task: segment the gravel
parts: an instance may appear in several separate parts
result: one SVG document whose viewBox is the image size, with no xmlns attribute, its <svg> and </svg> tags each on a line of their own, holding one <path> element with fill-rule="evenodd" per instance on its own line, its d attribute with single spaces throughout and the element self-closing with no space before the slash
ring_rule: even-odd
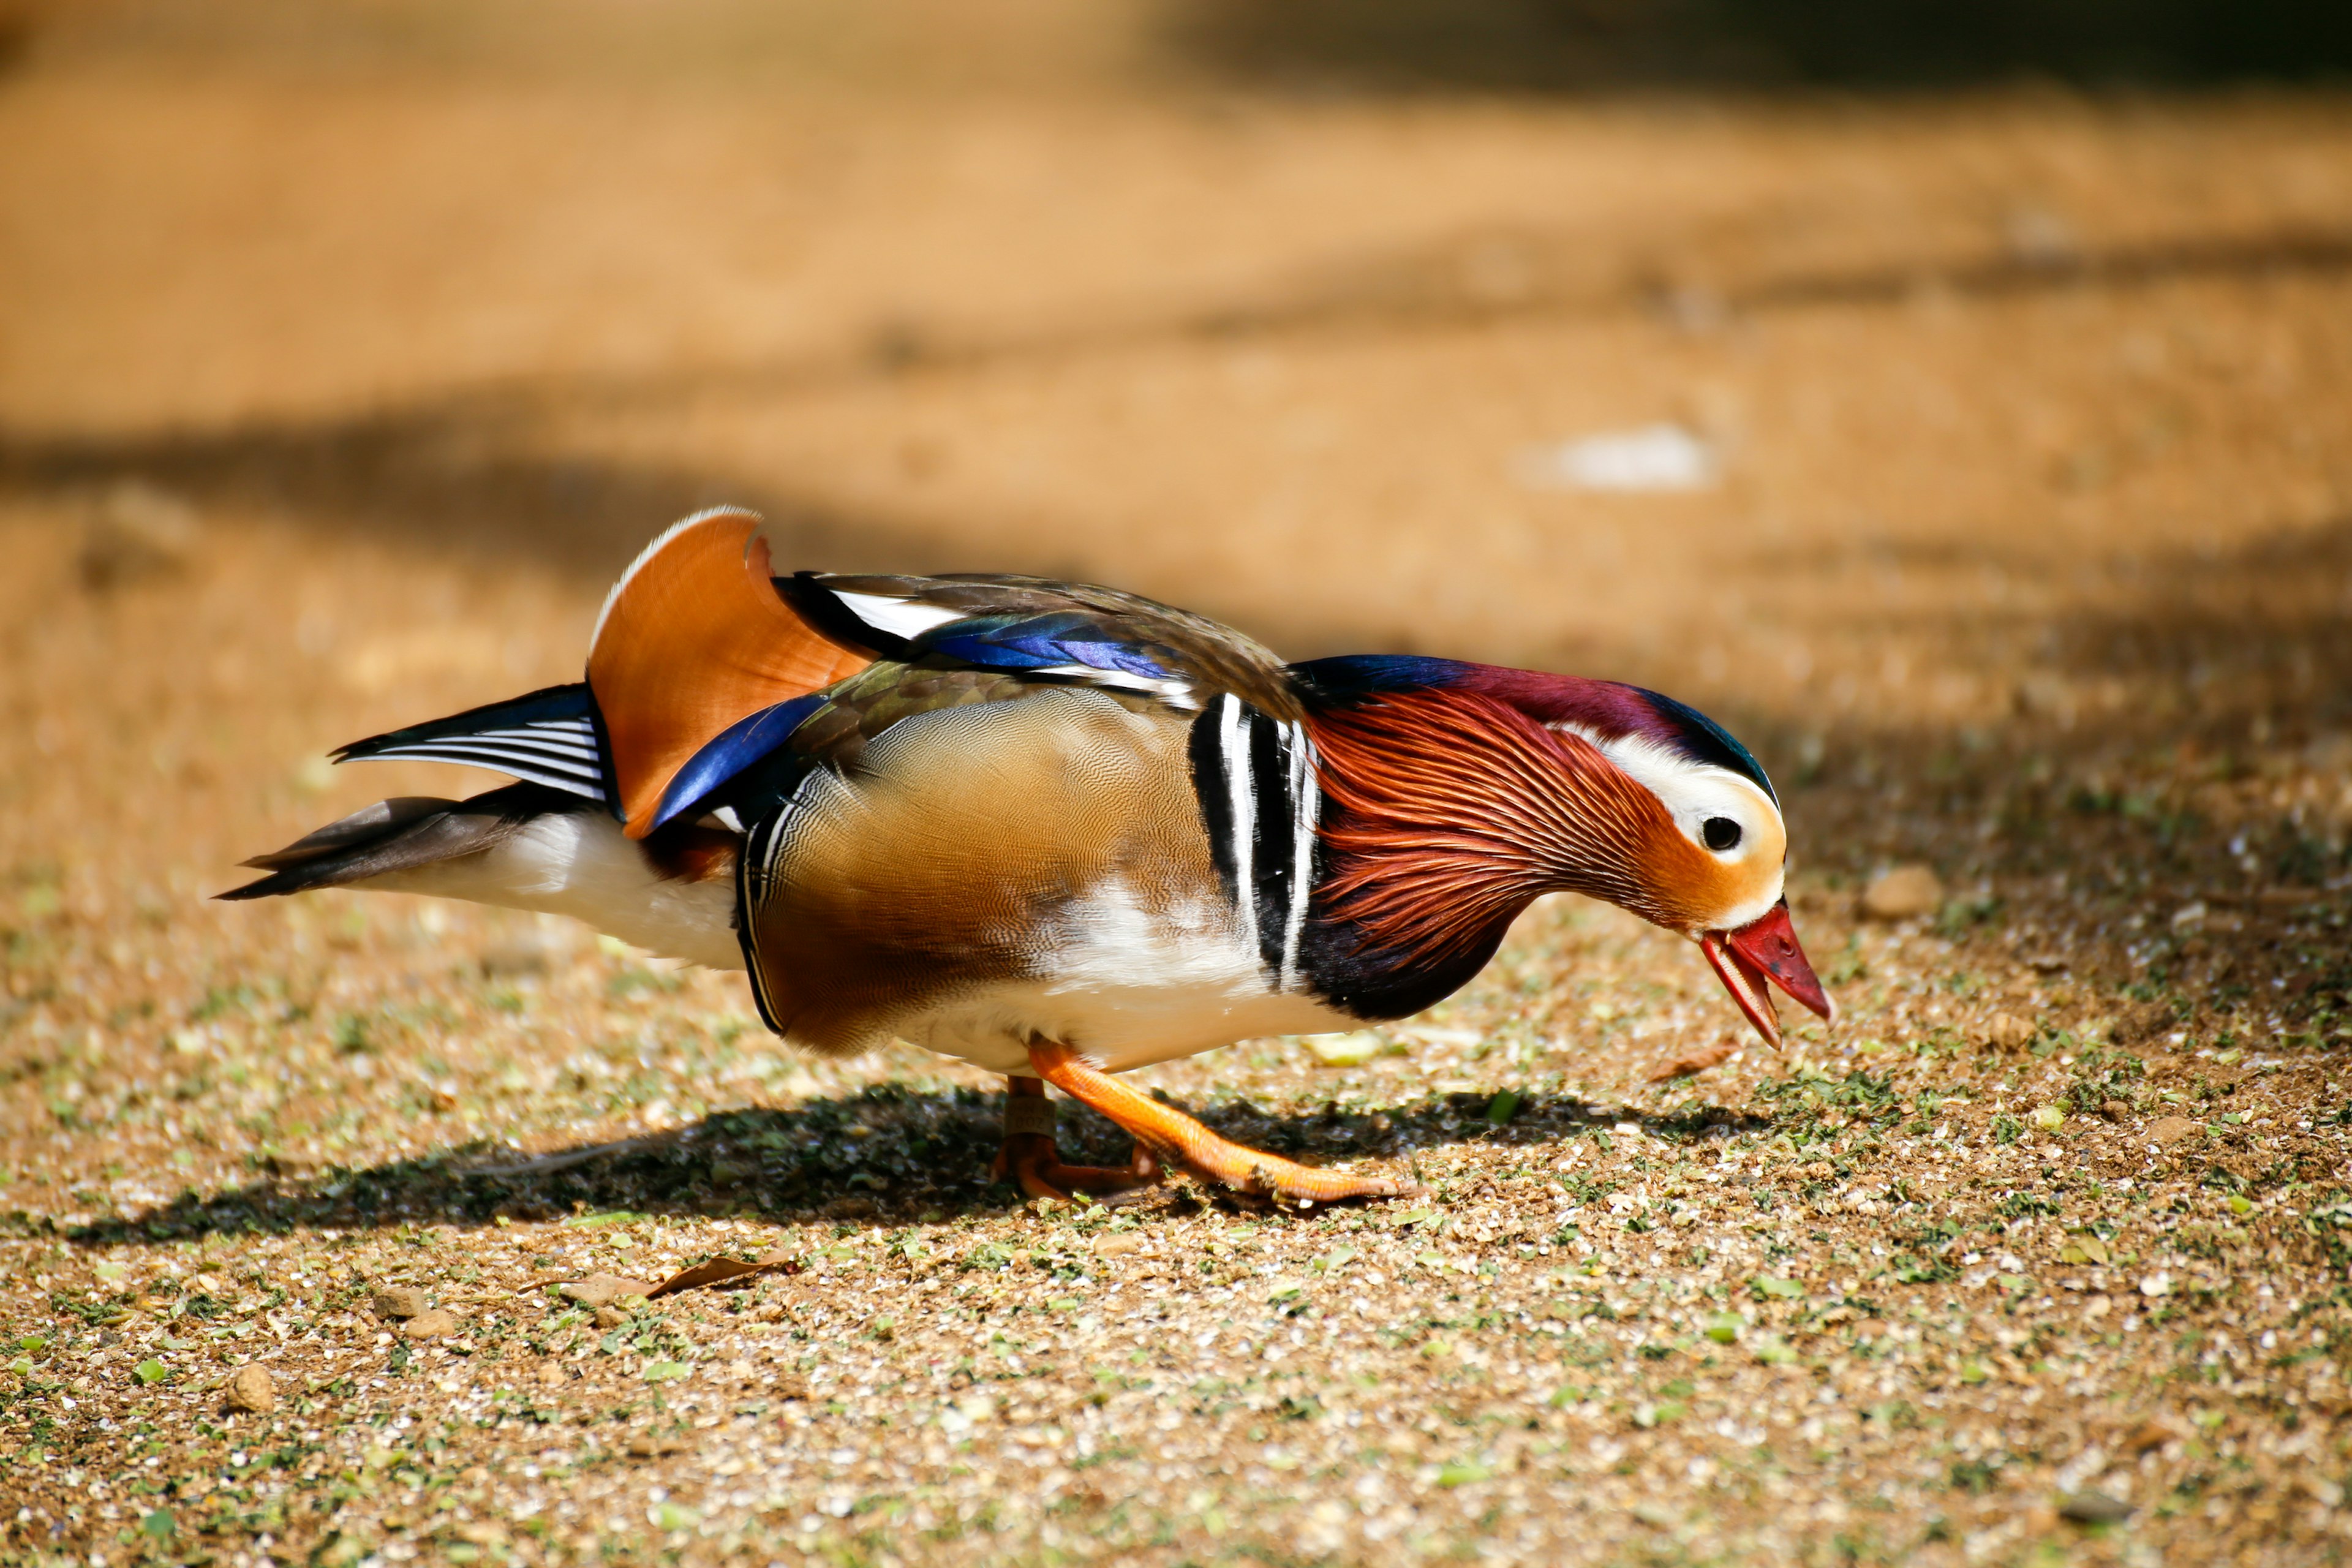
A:
<svg viewBox="0 0 2352 1568">
<path fill-rule="evenodd" d="M 0 99 L 9 240 L 0 419 L 0 1556 L 15 1561 L 360 1563 L 2279 1563 L 2340 1561 L 2352 1536 L 2352 1190 L 2346 1108 L 2351 920 L 2351 303 L 2309 216 L 2352 210 L 2352 128 L 2326 100 L 1713 104 L 1182 100 L 1120 89 L 1045 105 L 925 93 L 918 110 L 696 83 L 629 92 L 534 61 L 528 78 L 110 60 L 100 42 L 23 52 Z M 1717 713 L 1770 764 L 1790 811 L 1795 920 L 1842 1012 L 1764 1050 L 1686 943 L 1572 900 L 1533 909 L 1485 975 L 1431 1016 L 1326 1047 L 1259 1041 L 1141 1076 L 1231 1135 L 1311 1160 L 1412 1171 L 1423 1198 L 1294 1217 L 1176 1185 L 1118 1211 L 1034 1205 L 988 1182 L 1002 1084 L 902 1047 L 847 1064 L 793 1056 L 761 1030 L 739 978 L 680 971 L 554 921 L 380 896 L 213 905 L 235 862 L 384 795 L 465 793 L 486 778 L 423 765 L 325 770 L 328 745 L 576 675 L 610 574 L 674 515 L 717 498 L 764 500 L 798 564 L 1076 572 L 1233 616 L 1293 653 L 1409 648 L 1635 679 Z M 1511 462 L 1530 442 L 1669 421 L 1706 431 L 1721 483 L 1696 494 L 1528 490 Z M 2060 207 L 2076 262 L 2011 264 L 2003 225 Z M 1860 911 L 1884 868 L 1924 868 L 1937 888 L 1885 920 Z M 722 1258 L 760 1272 L 649 1300 L 652 1283 Z M 1074 1156 L 1123 1159 L 1111 1129 L 1065 1108 Z"/>
</svg>

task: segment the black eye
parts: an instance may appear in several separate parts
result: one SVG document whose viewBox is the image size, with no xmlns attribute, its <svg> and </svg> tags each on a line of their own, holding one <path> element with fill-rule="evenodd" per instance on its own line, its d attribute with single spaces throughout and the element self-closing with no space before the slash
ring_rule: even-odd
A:
<svg viewBox="0 0 2352 1568">
<path fill-rule="evenodd" d="M 1727 817 L 1717 816 L 1706 819 L 1702 828 L 1702 837 L 1707 848 L 1719 852 L 1730 850 L 1741 842 L 1742 829 L 1739 824 Z"/>
</svg>

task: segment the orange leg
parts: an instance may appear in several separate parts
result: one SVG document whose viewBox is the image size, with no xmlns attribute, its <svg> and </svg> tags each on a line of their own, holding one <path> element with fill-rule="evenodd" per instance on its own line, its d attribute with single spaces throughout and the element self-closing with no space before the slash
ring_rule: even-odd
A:
<svg viewBox="0 0 2352 1568">
<path fill-rule="evenodd" d="M 1157 1184 L 1162 1176 L 1160 1166 L 1146 1145 L 1137 1142 L 1129 1166 L 1115 1168 L 1064 1165 L 1058 1159 L 1054 1132 L 1054 1111 L 1041 1081 L 1032 1077 L 1009 1077 L 1005 1139 L 991 1171 L 995 1179 L 1013 1179 L 1031 1196 L 1066 1200 L 1076 1191 L 1098 1195 L 1118 1194 Z"/>
<path fill-rule="evenodd" d="M 1242 1193 L 1271 1196 L 1304 1204 L 1354 1198 L 1396 1196 L 1414 1190 L 1412 1184 L 1389 1177 L 1349 1175 L 1310 1167 L 1226 1141 L 1196 1121 L 1124 1085 L 1084 1061 L 1076 1050 L 1059 1042 L 1039 1042 L 1030 1046 L 1031 1062 L 1044 1079 L 1097 1110 L 1133 1135 L 1139 1145 L 1205 1181 L 1218 1183 Z"/>
</svg>

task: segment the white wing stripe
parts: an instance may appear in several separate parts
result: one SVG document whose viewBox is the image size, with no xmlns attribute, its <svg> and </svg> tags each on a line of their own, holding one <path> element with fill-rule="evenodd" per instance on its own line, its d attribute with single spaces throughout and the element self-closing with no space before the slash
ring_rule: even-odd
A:
<svg viewBox="0 0 2352 1568">
<path fill-rule="evenodd" d="M 828 588 L 835 599 L 863 624 L 893 636 L 910 639 L 938 626 L 970 616 L 973 612 L 908 600 Z"/>
<path fill-rule="evenodd" d="M 1187 710 L 1199 707 L 1189 681 L 1170 678 L 1157 678 L 1082 665 L 1043 667 L 1024 673 L 1077 679 L 1097 687 L 1130 690 L 1159 697 L 1171 706 Z"/>
</svg>

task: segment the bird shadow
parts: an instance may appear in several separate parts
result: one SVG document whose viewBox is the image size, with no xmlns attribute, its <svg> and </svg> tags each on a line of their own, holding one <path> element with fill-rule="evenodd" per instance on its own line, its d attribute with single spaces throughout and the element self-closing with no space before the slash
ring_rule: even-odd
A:
<svg viewBox="0 0 2352 1568">
<path fill-rule="evenodd" d="M 1018 1206 L 1020 1194 L 988 1173 L 1001 1137 L 1004 1096 L 965 1088 L 919 1091 L 887 1083 L 792 1106 L 720 1110 L 674 1131 L 530 1156 L 482 1142 L 360 1168 L 267 1168 L 258 1181 L 206 1194 L 192 1188 L 163 1205 L 76 1226 L 66 1237 L 88 1247 L 184 1240 L 210 1236 L 551 1222 L 593 1226 L 657 1215 L 732 1216 L 772 1224 L 931 1223 Z M 1265 1111 L 1240 1099 L 1204 1108 L 1202 1119 L 1228 1138 L 1309 1162 L 1346 1157 L 1409 1158 L 1414 1150 L 1475 1142 L 1537 1146 L 1629 1120 L 1663 1142 L 1691 1142 L 1719 1128 L 1749 1132 L 1769 1129 L 1771 1119 L 1692 1100 L 1677 1113 L 1645 1113 L 1566 1099 L 1507 1102 L 1484 1092 L 1452 1092 L 1387 1109 Z M 1089 1110 L 1065 1103 L 1057 1141 L 1072 1163 L 1124 1163 L 1126 1135 Z M 1182 1207 L 1229 1200 L 1171 1186 L 1163 1201 Z"/>
</svg>

